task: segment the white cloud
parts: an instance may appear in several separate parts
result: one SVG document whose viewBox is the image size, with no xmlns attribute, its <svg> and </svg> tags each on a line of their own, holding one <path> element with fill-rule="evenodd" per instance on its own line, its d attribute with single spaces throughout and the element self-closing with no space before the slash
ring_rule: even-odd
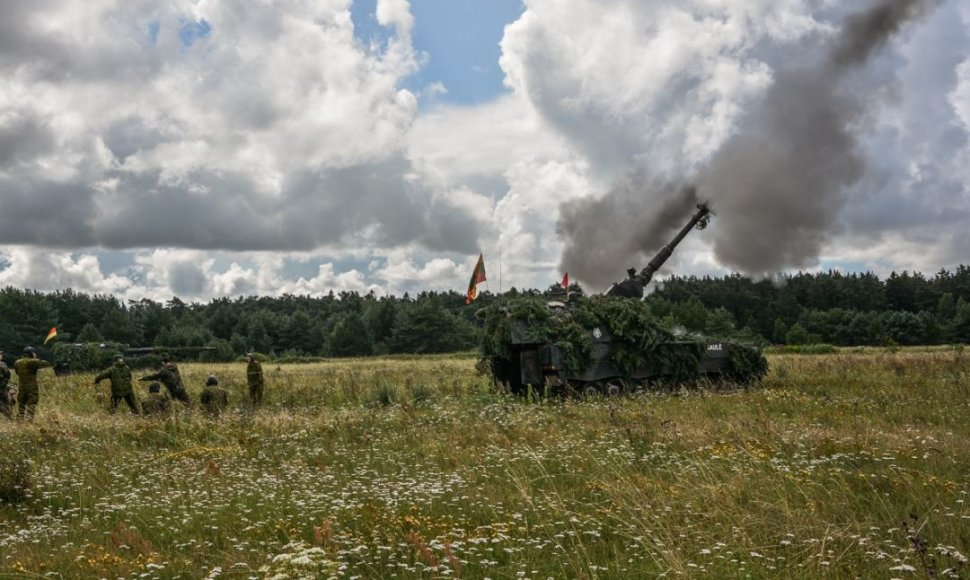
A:
<svg viewBox="0 0 970 580">
<path fill-rule="evenodd" d="M 950 95 L 950 101 L 956 113 L 960 118 L 967 130 L 970 131 L 970 58 L 962 62 L 958 69 L 958 73 L 959 83 L 954 91 Z"/>
<path fill-rule="evenodd" d="M 124 294 L 134 286 L 127 277 L 116 275 L 106 276 L 102 274 L 98 258 L 91 254 L 82 254 L 76 257 L 64 252 L 51 252 L 25 247 L 0 247 L 0 259 L 8 264 L 0 272 L 0 287 L 15 286 L 47 291 L 65 288 L 73 288 L 77 290 L 91 293 Z"/>
<path fill-rule="evenodd" d="M 531 160 L 568 159 L 573 153 L 560 137 L 546 126 L 530 105 L 522 98 L 506 95 L 486 104 L 468 107 L 444 106 L 433 109 L 417 119 L 409 136 L 408 156 L 424 170 L 441 177 L 451 186 L 475 176 L 501 176 L 515 163 Z"/>
<path fill-rule="evenodd" d="M 680 171 L 702 161 L 729 135 L 748 101 L 762 92 L 772 78 L 769 67 L 752 53 L 759 40 L 791 41 L 824 27 L 816 23 L 803 2 L 642 2 L 631 0 L 557 2 L 553 0 L 529 0 L 524 16 L 506 29 L 501 64 L 514 91 L 528 98 L 540 115 L 566 135 L 598 163 L 614 170 L 614 176 L 628 171 L 634 159 L 642 159 L 656 172 Z"/>
</svg>

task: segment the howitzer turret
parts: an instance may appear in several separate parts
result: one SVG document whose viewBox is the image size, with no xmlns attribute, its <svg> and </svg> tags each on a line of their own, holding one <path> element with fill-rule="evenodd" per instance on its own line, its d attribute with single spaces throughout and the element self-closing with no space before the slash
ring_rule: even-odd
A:
<svg viewBox="0 0 970 580">
<path fill-rule="evenodd" d="M 628 278 L 622 282 L 614 284 L 606 293 L 607 296 L 632 298 L 640 299 L 643 295 L 643 290 L 650 282 L 653 276 L 670 257 L 677 246 L 692 229 L 705 229 L 710 219 L 711 211 L 706 203 L 700 203 L 689 222 L 678 232 L 676 236 L 657 253 L 643 269 L 638 272 L 633 268 L 628 269 Z"/>
</svg>

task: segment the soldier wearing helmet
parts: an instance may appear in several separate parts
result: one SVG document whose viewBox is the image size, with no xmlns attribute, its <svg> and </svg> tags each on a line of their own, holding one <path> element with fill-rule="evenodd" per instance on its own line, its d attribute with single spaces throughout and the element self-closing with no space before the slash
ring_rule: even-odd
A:
<svg viewBox="0 0 970 580">
<path fill-rule="evenodd" d="M 124 400 L 133 414 L 138 414 L 139 410 L 134 395 L 132 384 L 132 374 L 130 369 L 126 363 L 123 355 L 117 354 L 114 358 L 114 364 L 103 372 L 96 376 L 93 383 L 96 385 L 106 378 L 111 382 L 111 398 L 110 413 L 114 414 L 117 410 L 120 401 Z"/>
<path fill-rule="evenodd" d="M 188 394 L 182 381 L 178 366 L 168 357 L 162 359 L 160 369 L 155 373 L 145 376 L 139 378 L 139 381 L 160 381 L 167 389 L 171 397 L 178 400 L 188 407 L 191 402 Z"/>
<path fill-rule="evenodd" d="M 169 415 L 171 408 L 171 399 L 166 395 L 161 393 L 161 385 L 157 382 L 151 382 L 148 387 L 149 393 L 145 398 L 143 398 L 141 404 L 143 413 L 146 417 L 151 416 L 159 416 L 163 417 Z"/>
<path fill-rule="evenodd" d="M 246 353 L 247 369 L 247 380 L 250 398 L 253 406 L 257 407 L 261 405 L 263 397 L 264 379 L 261 364 L 256 359 L 253 353 Z"/>
<path fill-rule="evenodd" d="M 200 399 L 204 412 L 213 417 L 218 417 L 228 406 L 228 392 L 218 384 L 218 380 L 215 375 L 209 375 L 202 391 Z"/>
<path fill-rule="evenodd" d="M 37 374 L 40 369 L 52 367 L 50 362 L 39 359 L 35 349 L 28 345 L 23 352 L 23 356 L 14 363 L 14 369 L 19 379 L 19 388 L 17 397 L 18 403 L 18 418 L 25 420 L 33 420 L 39 401 L 39 388 L 37 380 Z"/>
</svg>

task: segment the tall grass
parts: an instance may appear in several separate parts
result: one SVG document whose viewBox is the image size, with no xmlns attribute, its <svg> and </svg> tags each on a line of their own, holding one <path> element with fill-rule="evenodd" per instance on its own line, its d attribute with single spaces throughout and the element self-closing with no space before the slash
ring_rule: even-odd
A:
<svg viewBox="0 0 970 580">
<path fill-rule="evenodd" d="M 161 420 L 107 414 L 104 393 L 91 385 L 91 376 L 43 377 L 40 412 L 35 424 L 0 423 L 0 438 L 28 464 L 23 496 L 0 504 L 0 577 L 54 574 L 63 577 L 335 577 L 600 578 L 672 575 L 723 577 L 892 577 L 967 574 L 964 555 L 970 547 L 970 449 L 970 359 L 960 351 L 877 351 L 810 356 L 772 354 L 770 376 L 759 388 L 636 395 L 628 398 L 581 401 L 536 396 L 530 401 L 505 396 L 474 372 L 474 358 L 363 359 L 265 367 L 267 382 L 264 408 L 248 408 L 243 365 L 184 365 L 182 372 L 195 398 L 210 371 L 229 389 L 234 411 L 214 421 L 192 412 Z"/>
</svg>

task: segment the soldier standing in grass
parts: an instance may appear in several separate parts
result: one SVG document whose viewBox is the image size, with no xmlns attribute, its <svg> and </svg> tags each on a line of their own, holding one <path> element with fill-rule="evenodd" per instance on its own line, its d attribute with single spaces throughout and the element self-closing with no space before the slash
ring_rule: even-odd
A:
<svg viewBox="0 0 970 580">
<path fill-rule="evenodd" d="M 200 398 L 203 409 L 207 414 L 213 417 L 218 417 L 228 406 L 228 392 L 223 388 L 218 385 L 218 381 L 215 375 L 209 375 L 206 381 Z"/>
<path fill-rule="evenodd" d="M 191 401 L 182 381 L 176 364 L 169 358 L 163 358 L 161 368 L 156 373 L 139 378 L 140 381 L 160 381 L 167 389 L 171 397 L 180 401 L 187 407 L 189 406 Z"/>
<path fill-rule="evenodd" d="M 9 382 L 11 375 L 9 368 L 3 361 L 4 352 L 0 350 L 0 413 L 9 419 L 13 419 L 14 415 L 13 402 L 10 395 Z"/>
<path fill-rule="evenodd" d="M 111 397 L 110 414 L 115 413 L 121 400 L 125 401 L 134 415 L 139 413 L 132 386 L 132 376 L 131 371 L 126 363 L 123 355 L 119 354 L 114 356 L 114 364 L 110 367 L 95 377 L 94 382 L 95 386 L 105 379 L 108 379 L 111 384 Z"/>
<path fill-rule="evenodd" d="M 247 379 L 249 390 L 250 399 L 254 407 L 260 406 L 263 398 L 264 382 L 263 373 L 261 365 L 255 358 L 253 353 L 246 353 L 247 367 Z"/>
<path fill-rule="evenodd" d="M 153 382 L 148 385 L 149 393 L 146 397 L 142 399 L 141 405 L 144 416 L 166 416 L 170 413 L 171 407 L 171 399 L 167 396 L 161 393 L 161 385 L 157 382 Z"/>
<path fill-rule="evenodd" d="M 19 379 L 18 402 L 18 419 L 33 420 L 39 400 L 39 388 L 37 380 L 37 374 L 40 369 L 52 367 L 50 362 L 39 359 L 34 347 L 26 346 L 23 352 L 23 356 L 14 363 L 14 369 Z"/>
</svg>

